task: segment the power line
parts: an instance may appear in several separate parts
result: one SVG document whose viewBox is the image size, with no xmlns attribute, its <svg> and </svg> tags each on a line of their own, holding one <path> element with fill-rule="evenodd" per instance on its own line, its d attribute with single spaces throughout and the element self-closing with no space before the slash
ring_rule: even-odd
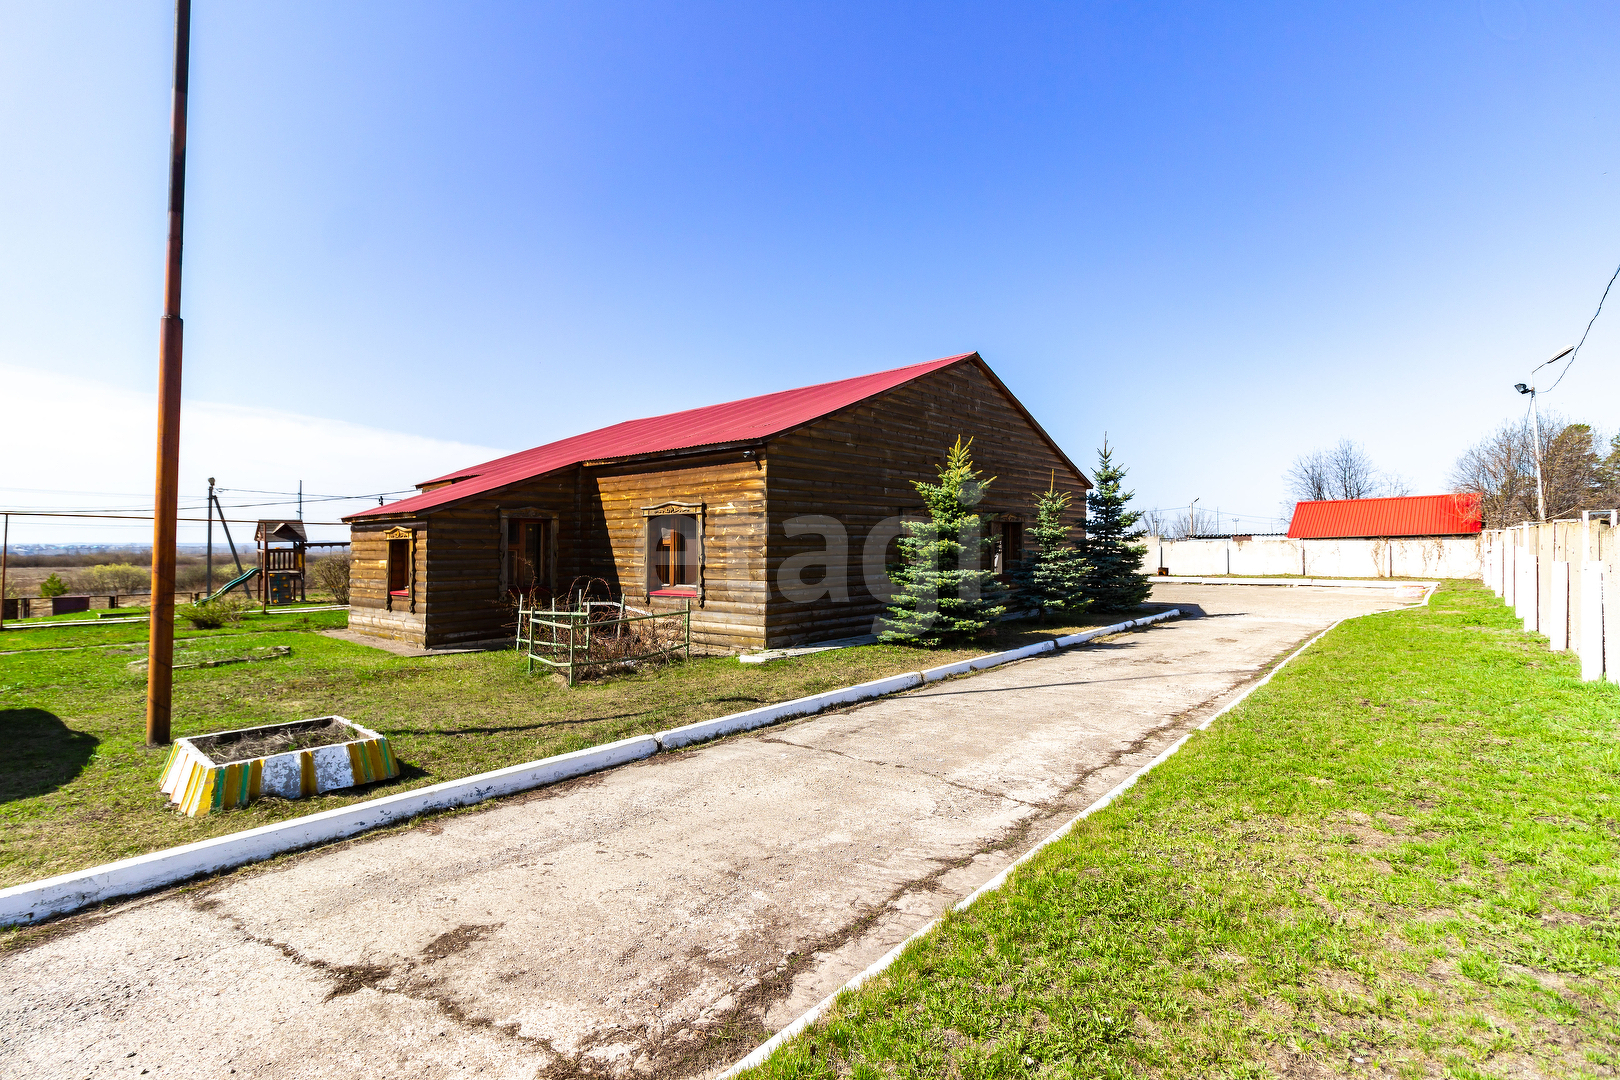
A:
<svg viewBox="0 0 1620 1080">
<path fill-rule="evenodd" d="M 370 499 L 382 496 L 412 493 L 415 488 L 355 495 L 316 495 L 309 493 L 302 493 L 305 499 L 342 500 L 347 499 Z M 224 487 L 216 487 L 215 491 L 229 491 L 247 494 L 277 495 L 298 496 L 298 492 L 275 491 L 254 489 L 235 489 Z"/>
<path fill-rule="evenodd" d="M 1602 310 L 1607 297 L 1616 279 L 1620 277 L 1620 266 L 1613 274 L 1603 293 L 1597 308 L 1579 342 L 1571 354 L 1569 360 L 1557 379 L 1547 390 L 1538 392 L 1543 393 L 1549 392 L 1559 384 L 1564 376 L 1568 373 L 1586 340 L 1592 327 Z"/>
</svg>

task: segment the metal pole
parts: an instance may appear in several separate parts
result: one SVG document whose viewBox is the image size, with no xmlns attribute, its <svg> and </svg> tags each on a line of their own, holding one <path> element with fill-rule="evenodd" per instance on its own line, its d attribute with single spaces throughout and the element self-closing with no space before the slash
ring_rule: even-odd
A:
<svg viewBox="0 0 1620 1080">
<path fill-rule="evenodd" d="M 206 590 L 205 595 L 211 596 L 213 592 L 212 553 L 212 527 L 215 478 L 208 478 L 207 527 L 206 568 Z"/>
<path fill-rule="evenodd" d="M 170 743 L 178 487 L 178 467 L 183 330 L 180 313 L 189 50 L 190 0 L 176 0 L 168 228 L 158 390 L 158 429 L 152 577 L 152 605 L 149 636 L 146 738 L 150 746 Z"/>
<path fill-rule="evenodd" d="M 1538 521 L 1546 521 L 1546 516 L 1542 476 L 1541 447 L 1539 428 L 1539 412 L 1536 399 L 1538 394 L 1533 388 L 1531 392 L 1532 404 L 1534 448 L 1538 506 Z"/>
<path fill-rule="evenodd" d="M 244 571 L 228 527 L 228 521 L 223 513 L 223 509 L 215 495 L 214 504 L 218 512 L 224 534 L 231 552 L 237 575 L 240 576 Z M 248 591 L 249 587 L 243 584 L 244 591 Z"/>
<path fill-rule="evenodd" d="M 303 485 L 301 479 L 298 485 L 298 518 L 301 522 L 304 516 L 303 505 Z"/>
<path fill-rule="evenodd" d="M 5 514 L 3 527 L 0 527 L 0 630 L 4 629 L 4 600 L 6 596 L 6 579 L 9 543 L 9 514 Z"/>
</svg>

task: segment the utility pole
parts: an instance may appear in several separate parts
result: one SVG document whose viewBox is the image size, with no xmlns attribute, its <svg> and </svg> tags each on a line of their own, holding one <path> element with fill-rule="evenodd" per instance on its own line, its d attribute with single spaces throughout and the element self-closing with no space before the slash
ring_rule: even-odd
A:
<svg viewBox="0 0 1620 1080">
<path fill-rule="evenodd" d="M 1515 384 L 1515 389 L 1522 395 L 1528 394 L 1531 398 L 1533 425 L 1533 455 L 1535 464 L 1538 520 L 1543 522 L 1547 520 L 1542 473 L 1542 449 L 1539 425 L 1539 411 L 1536 398 L 1538 393 L 1535 383 L 1535 374 L 1542 368 L 1554 363 L 1575 351 L 1576 346 L 1570 346 L 1530 371 L 1531 381 L 1528 385 L 1524 383 Z"/>
<path fill-rule="evenodd" d="M 213 592 L 212 557 L 212 528 L 215 478 L 209 477 L 208 481 L 207 518 L 206 575 L 206 587 L 207 595 L 211 596 Z"/>
<path fill-rule="evenodd" d="M 178 496 L 178 469 L 183 331 L 180 315 L 189 50 L 190 0 L 176 0 L 169 199 L 163 315 L 161 319 L 157 454 L 152 573 L 152 599 L 149 635 L 146 735 L 149 746 L 170 743 Z"/>
<path fill-rule="evenodd" d="M 1546 512 L 1541 457 L 1541 441 L 1539 425 L 1539 411 L 1536 398 L 1536 391 L 1532 388 L 1531 395 L 1533 426 L 1534 453 L 1536 477 L 1538 512 L 1538 521 L 1546 522 Z"/>
<path fill-rule="evenodd" d="M 304 516 L 303 505 L 303 485 L 301 479 L 298 485 L 298 518 L 301 522 Z"/>
</svg>

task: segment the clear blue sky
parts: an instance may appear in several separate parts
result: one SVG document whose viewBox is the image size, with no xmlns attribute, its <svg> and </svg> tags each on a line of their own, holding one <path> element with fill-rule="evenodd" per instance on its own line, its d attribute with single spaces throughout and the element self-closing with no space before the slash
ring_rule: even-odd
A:
<svg viewBox="0 0 1620 1080">
<path fill-rule="evenodd" d="M 442 441 L 444 461 L 346 448 L 284 469 L 314 489 L 400 487 L 461 464 L 468 446 L 518 449 L 606 423 L 978 349 L 1084 469 L 1108 430 L 1145 506 L 1213 505 L 1251 515 L 1276 515 L 1289 460 L 1348 435 L 1420 491 L 1439 490 L 1457 453 L 1525 404 L 1510 389 L 1531 365 L 1577 339 L 1620 255 L 1620 9 L 1612 4 L 846 4 L 253 3 L 195 0 L 186 264 L 187 397 L 205 405 L 261 407 Z M 66 411 L 86 394 L 147 394 L 154 384 L 164 215 L 172 6 L 163 2 L 7 3 L 0 10 L 0 362 L 40 380 L 75 375 L 61 401 L 4 401 Z M 150 421 L 136 406 L 117 430 L 78 428 L 113 465 L 54 465 L 40 433 L 0 435 L 0 488 L 132 493 L 149 490 Z M 1607 314 L 1549 406 L 1612 428 L 1620 395 L 1620 325 Z M 188 441 L 186 490 L 210 472 L 274 480 L 274 454 Z M 5 492 L 0 502 L 49 502 L 55 495 Z"/>
</svg>

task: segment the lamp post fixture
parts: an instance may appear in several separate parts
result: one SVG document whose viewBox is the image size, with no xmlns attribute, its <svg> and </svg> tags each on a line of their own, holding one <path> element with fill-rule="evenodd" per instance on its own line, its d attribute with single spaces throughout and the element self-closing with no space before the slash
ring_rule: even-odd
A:
<svg viewBox="0 0 1620 1080">
<path fill-rule="evenodd" d="M 1532 369 L 1530 383 L 1517 383 L 1513 388 L 1521 394 L 1531 396 L 1533 427 L 1533 452 L 1536 474 L 1538 521 L 1546 521 L 1541 455 L 1541 444 L 1539 426 L 1539 412 L 1536 400 L 1537 390 L 1534 384 L 1536 372 L 1572 353 L 1576 347 L 1572 346 L 1565 349 L 1553 357 Z"/>
</svg>

